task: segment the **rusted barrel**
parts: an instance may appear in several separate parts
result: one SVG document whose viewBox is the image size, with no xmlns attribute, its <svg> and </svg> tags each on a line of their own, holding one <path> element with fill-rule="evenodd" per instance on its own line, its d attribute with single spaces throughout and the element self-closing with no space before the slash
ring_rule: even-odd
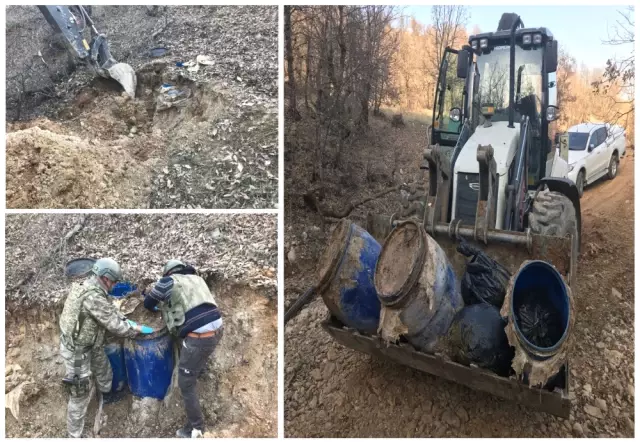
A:
<svg viewBox="0 0 640 442">
<path fill-rule="evenodd" d="M 348 220 L 342 219 L 334 229 L 328 245 L 319 261 L 317 269 L 318 292 L 331 313 L 344 324 L 363 333 L 374 334 L 378 327 L 381 306 L 377 296 L 373 282 L 373 276 L 381 247 L 377 241 L 363 229 Z"/>
<path fill-rule="evenodd" d="M 455 313 L 463 307 L 463 302 L 455 273 L 444 251 L 425 231 L 417 222 L 407 221 L 398 225 L 389 235 L 383 247 L 377 264 L 374 281 L 382 307 L 379 331 L 383 339 L 394 343 L 403 335 L 418 350 L 430 353 L 439 350 L 439 344 L 444 341 Z"/>
</svg>

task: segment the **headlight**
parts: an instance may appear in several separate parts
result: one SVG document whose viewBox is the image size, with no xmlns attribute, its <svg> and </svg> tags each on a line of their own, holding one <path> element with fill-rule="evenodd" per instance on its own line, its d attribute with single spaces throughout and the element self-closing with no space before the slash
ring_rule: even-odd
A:
<svg viewBox="0 0 640 442">
<path fill-rule="evenodd" d="M 477 40 L 473 40 L 471 43 L 471 45 L 472 49 L 477 50 L 478 46 L 478 42 Z"/>
<path fill-rule="evenodd" d="M 542 35 L 540 34 L 534 34 L 533 39 L 533 43 L 536 44 L 541 44 L 542 40 Z"/>
<path fill-rule="evenodd" d="M 568 172 L 573 172 L 571 171 L 575 168 L 575 164 L 572 164 L 568 166 Z"/>
<path fill-rule="evenodd" d="M 483 49 L 488 47 L 488 39 L 484 38 L 480 40 L 480 48 L 482 48 Z"/>
<path fill-rule="evenodd" d="M 531 34 L 524 34 L 523 37 L 523 44 L 527 45 L 531 44 L 532 39 Z"/>
<path fill-rule="evenodd" d="M 454 121 L 455 122 L 459 122 L 461 117 L 461 110 L 458 108 L 453 108 L 450 110 L 450 114 L 449 116 L 450 120 Z"/>
</svg>

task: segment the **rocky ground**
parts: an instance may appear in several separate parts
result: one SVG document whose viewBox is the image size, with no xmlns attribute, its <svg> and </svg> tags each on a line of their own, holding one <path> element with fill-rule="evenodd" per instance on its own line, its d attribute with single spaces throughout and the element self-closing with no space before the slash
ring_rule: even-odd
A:
<svg viewBox="0 0 640 442">
<path fill-rule="evenodd" d="M 160 6 L 93 6 L 92 15 L 98 29 L 108 35 L 112 54 L 116 60 L 130 64 L 137 73 L 138 84 L 135 100 L 129 100 L 114 81 L 97 78 L 92 68 L 72 59 L 35 6 L 12 6 L 7 9 L 7 120 L 16 123 L 7 125 L 7 206 L 11 208 L 231 208 L 275 208 L 277 201 L 277 6 Z M 166 108 L 161 87 L 169 83 L 187 97 L 178 105 Z M 194 62 L 199 55 L 211 60 L 194 68 L 180 67 L 176 64 Z M 167 51 L 160 57 L 151 56 L 150 50 L 163 47 Z M 112 190 L 114 182 L 132 191 Z"/>
<path fill-rule="evenodd" d="M 147 284 L 160 276 L 163 262 L 170 257 L 178 257 L 196 266 L 216 295 L 223 315 L 225 330 L 222 341 L 208 364 L 208 372 L 199 382 L 199 391 L 209 437 L 275 437 L 277 433 L 277 318 L 276 271 L 277 253 L 276 216 L 265 215 L 8 215 L 6 223 L 6 341 L 5 390 L 7 403 L 19 403 L 19 409 L 5 409 L 6 435 L 10 437 L 66 437 L 66 396 L 60 381 L 65 372 L 60 357 L 58 319 L 71 282 L 63 277 L 63 264 L 71 258 L 111 256 L 121 262 L 127 279 L 137 284 Z M 105 405 L 100 437 L 172 437 L 185 420 L 180 394 L 176 392 L 157 414 L 146 415 L 140 411 L 150 407 L 129 395 L 121 402 Z M 96 405 L 92 401 L 85 426 L 85 436 L 91 436 Z"/>
<path fill-rule="evenodd" d="M 602 181 L 587 189 L 582 200 L 583 237 L 575 297 L 576 309 L 575 344 L 570 357 L 571 376 L 570 395 L 572 406 L 570 418 L 564 420 L 482 393 L 400 365 L 376 359 L 343 347 L 333 341 L 320 325 L 328 312 L 321 299 L 316 299 L 286 326 L 285 333 L 285 435 L 291 437 L 633 437 L 634 433 L 634 175 L 633 149 L 622 161 L 619 176 L 612 181 Z M 405 129 L 391 129 L 387 120 L 372 119 L 372 131 L 354 145 L 339 166 L 325 171 L 326 189 L 322 203 L 324 207 L 343 208 L 347 203 L 378 192 L 389 186 L 418 179 L 422 142 L 427 128 L 419 123 L 409 123 Z M 306 151 L 312 132 L 306 130 L 304 118 L 302 123 L 287 125 L 285 236 L 285 295 L 287 306 L 313 284 L 316 264 L 334 224 L 313 213 L 301 196 L 319 183 L 311 183 L 311 155 Z M 365 211 L 391 214 L 400 208 L 398 195 L 390 194 L 353 211 L 349 218 L 365 227 Z M 392 164 L 397 164 L 397 178 L 392 179 Z"/>
</svg>

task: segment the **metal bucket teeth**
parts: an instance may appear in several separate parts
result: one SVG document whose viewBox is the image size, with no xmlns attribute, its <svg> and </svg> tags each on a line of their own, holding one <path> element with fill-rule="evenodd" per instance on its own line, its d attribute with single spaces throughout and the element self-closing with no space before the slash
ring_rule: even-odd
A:
<svg viewBox="0 0 640 442">
<path fill-rule="evenodd" d="M 135 98 L 135 94 L 137 83 L 137 79 L 136 74 L 132 67 L 125 63 L 117 63 L 112 66 L 106 69 L 111 77 L 120 83 L 123 87 L 125 91 L 131 98 Z"/>
</svg>

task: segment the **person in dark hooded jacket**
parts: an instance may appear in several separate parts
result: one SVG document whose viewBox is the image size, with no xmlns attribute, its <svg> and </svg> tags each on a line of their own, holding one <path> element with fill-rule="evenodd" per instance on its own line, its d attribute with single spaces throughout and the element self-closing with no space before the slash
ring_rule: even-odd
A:
<svg viewBox="0 0 640 442">
<path fill-rule="evenodd" d="M 145 297 L 144 306 L 150 310 L 160 310 L 171 334 L 182 339 L 179 363 L 178 384 L 183 397 L 188 422 L 176 432 L 178 437 L 198 437 L 204 434 L 204 420 L 196 390 L 197 376 L 205 369 L 208 358 L 212 355 L 222 336 L 223 329 L 222 318 L 215 299 L 203 278 L 197 275 L 195 268 L 175 259 L 168 261 L 163 270 L 163 276 Z"/>
</svg>

